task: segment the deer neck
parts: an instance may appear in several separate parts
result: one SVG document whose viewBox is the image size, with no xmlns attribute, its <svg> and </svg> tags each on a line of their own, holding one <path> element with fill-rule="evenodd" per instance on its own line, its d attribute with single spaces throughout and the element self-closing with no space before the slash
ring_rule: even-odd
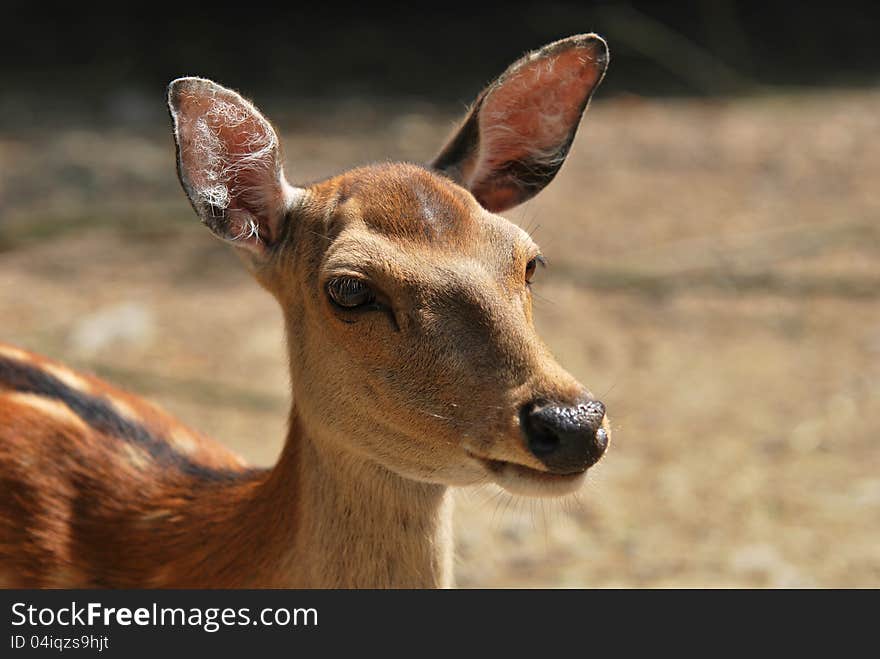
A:
<svg viewBox="0 0 880 659">
<path fill-rule="evenodd" d="M 452 585 L 451 494 L 446 486 L 419 482 L 403 478 L 370 460 L 316 441 L 304 430 L 294 408 L 292 412 L 288 439 L 280 459 L 265 481 L 257 498 L 260 505 L 294 511 L 288 520 L 271 531 L 277 543 L 273 551 L 284 557 L 280 581 L 291 587 L 344 588 L 372 588 L 395 587 L 425 588 L 448 587 Z M 277 518 L 278 512 L 271 515 L 266 511 L 262 517 Z"/>
</svg>

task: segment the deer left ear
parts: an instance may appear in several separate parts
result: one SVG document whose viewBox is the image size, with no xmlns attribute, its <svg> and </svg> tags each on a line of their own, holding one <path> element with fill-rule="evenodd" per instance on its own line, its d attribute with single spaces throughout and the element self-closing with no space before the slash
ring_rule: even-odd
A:
<svg viewBox="0 0 880 659">
<path fill-rule="evenodd" d="M 179 78 L 168 86 L 168 99 L 177 151 L 178 172 L 181 183 L 199 217 L 215 235 L 256 256 L 263 256 L 279 239 L 287 213 L 297 195 L 297 190 L 288 184 L 284 178 L 278 138 L 272 126 L 253 105 L 238 94 L 209 80 L 198 78 Z"/>
<path fill-rule="evenodd" d="M 525 56 L 513 64 L 480 94 L 465 120 L 431 165 L 471 191 L 480 203 L 490 211 L 499 212 L 520 204 L 535 195 L 553 179 L 567 156 L 582 116 L 586 110 L 593 92 L 603 78 L 609 59 L 607 44 L 595 33 L 570 37 L 550 44 Z"/>
</svg>

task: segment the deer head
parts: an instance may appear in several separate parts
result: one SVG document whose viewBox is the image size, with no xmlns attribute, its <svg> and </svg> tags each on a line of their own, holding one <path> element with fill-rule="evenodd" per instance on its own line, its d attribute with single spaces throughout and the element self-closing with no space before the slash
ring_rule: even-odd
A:
<svg viewBox="0 0 880 659">
<path fill-rule="evenodd" d="M 215 235 L 235 246 L 258 280 L 280 303 L 285 317 L 295 411 L 314 442 L 332 452 L 375 463 L 409 480 L 456 485 L 493 481 L 514 493 L 549 496 L 572 491 L 605 450 L 610 436 L 603 404 L 558 364 L 534 331 L 530 284 L 543 260 L 540 249 L 525 231 L 497 214 L 530 199 L 553 179 L 567 155 L 582 116 L 609 62 L 603 39 L 589 33 L 557 41 L 518 60 L 480 94 L 460 127 L 432 161 L 424 165 L 392 163 L 360 167 L 312 185 L 295 186 L 286 181 L 277 133 L 257 109 L 237 93 L 205 79 L 181 78 L 170 84 L 168 97 L 177 146 L 179 178 L 197 214 Z"/>
</svg>

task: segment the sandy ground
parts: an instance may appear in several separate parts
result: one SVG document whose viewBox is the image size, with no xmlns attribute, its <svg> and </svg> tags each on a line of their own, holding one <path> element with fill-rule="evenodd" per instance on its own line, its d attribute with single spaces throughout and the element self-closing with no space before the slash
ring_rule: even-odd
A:
<svg viewBox="0 0 880 659">
<path fill-rule="evenodd" d="M 622 98 L 595 103 L 558 178 L 539 198 L 508 216 L 531 231 L 551 261 L 536 286 L 538 326 L 561 361 L 607 403 L 615 431 L 613 447 L 576 499 L 560 502 L 513 499 L 490 489 L 460 492 L 457 514 L 458 580 L 461 586 L 880 586 L 880 141 L 880 93 L 839 91 L 723 101 L 652 101 Z M 198 225 L 177 185 L 167 126 L 133 130 L 119 125 L 65 126 L 27 134 L 0 133 L 0 338 L 69 362 L 143 394 L 262 465 L 274 460 L 283 438 L 287 388 L 280 315 L 272 299 L 251 282 L 232 254 Z M 455 117 L 426 107 L 372 109 L 353 103 L 331 111 L 280 114 L 290 178 L 308 181 L 358 163 L 383 158 L 424 159 L 438 147 Z"/>
</svg>

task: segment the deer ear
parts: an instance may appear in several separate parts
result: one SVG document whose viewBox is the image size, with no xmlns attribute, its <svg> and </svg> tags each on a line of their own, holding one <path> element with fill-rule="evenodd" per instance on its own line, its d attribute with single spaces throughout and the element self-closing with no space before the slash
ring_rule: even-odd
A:
<svg viewBox="0 0 880 659">
<path fill-rule="evenodd" d="M 580 121 L 593 92 L 603 78 L 609 59 L 607 45 L 602 38 L 594 34 L 574 36 L 555 42 L 525 56 L 513 64 L 481 93 L 462 124 L 431 165 L 471 191 L 483 206 L 493 212 L 503 211 L 531 198 L 552 180 L 566 158 Z"/>
<path fill-rule="evenodd" d="M 262 257 L 279 239 L 286 216 L 298 192 L 284 179 L 277 135 L 271 125 L 253 105 L 238 94 L 209 80 L 191 77 L 174 80 L 168 87 L 168 102 L 177 150 L 178 175 L 189 200 L 202 221 L 219 237 Z"/>
</svg>

